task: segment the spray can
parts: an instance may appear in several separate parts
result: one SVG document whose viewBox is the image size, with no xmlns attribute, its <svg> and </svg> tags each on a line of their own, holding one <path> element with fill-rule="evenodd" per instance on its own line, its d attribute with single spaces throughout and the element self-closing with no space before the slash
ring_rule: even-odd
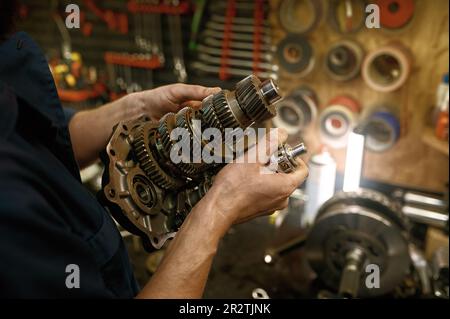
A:
<svg viewBox="0 0 450 319">
<path fill-rule="evenodd" d="M 301 226 L 306 227 L 312 225 L 315 219 L 317 213 L 320 207 L 323 203 L 334 195 L 335 190 L 336 168 L 336 162 L 328 151 L 324 147 L 319 153 L 312 156 L 308 164 L 309 168 L 309 175 L 306 184 L 306 191 L 307 199 L 304 211 L 301 218 Z"/>
</svg>

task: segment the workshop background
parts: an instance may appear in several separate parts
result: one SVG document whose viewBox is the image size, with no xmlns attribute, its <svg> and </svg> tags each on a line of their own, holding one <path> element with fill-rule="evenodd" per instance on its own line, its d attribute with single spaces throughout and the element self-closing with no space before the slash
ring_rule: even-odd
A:
<svg viewBox="0 0 450 319">
<path fill-rule="evenodd" d="M 329 0 L 249 0 L 205 1 L 114 0 L 54 1 L 22 0 L 19 29 L 28 32 L 39 44 L 47 55 L 63 104 L 79 110 L 93 108 L 132 92 L 177 82 L 232 88 L 236 82 L 251 73 L 276 80 L 285 98 L 279 105 L 278 116 L 269 124 L 287 128 L 290 142 L 304 141 L 308 148 L 311 185 L 304 185 L 293 195 L 289 210 L 232 228 L 221 244 L 205 292 L 207 298 L 249 298 L 267 294 L 271 297 L 299 298 L 336 296 L 337 287 L 333 287 L 333 279 L 317 278 L 306 259 L 302 245 L 304 234 L 301 222 L 313 188 L 331 197 L 334 191 L 342 189 L 349 135 L 354 126 L 365 122 L 366 140 L 361 185 L 384 193 L 404 206 L 418 208 L 436 214 L 427 219 L 420 212 L 403 209 L 402 214 L 410 214 L 412 222 L 411 241 L 417 248 L 415 257 L 428 261 L 427 275 L 418 267 L 406 276 L 401 285 L 384 294 L 397 297 L 426 296 L 448 296 L 448 118 L 449 2 L 445 0 Z M 144 284 L 156 268 L 164 250 L 147 255 L 136 237 L 123 230 L 138 279 Z M 71 3 L 78 4 L 81 11 L 80 29 L 67 29 L 65 7 Z M 100 188 L 100 164 L 83 171 L 83 180 L 94 192 Z M 365 7 L 371 3 L 379 5 L 381 28 L 367 28 Z M 320 178 L 337 181 L 331 192 L 320 189 Z M 435 265 L 436 254 L 443 246 L 446 263 Z"/>
</svg>

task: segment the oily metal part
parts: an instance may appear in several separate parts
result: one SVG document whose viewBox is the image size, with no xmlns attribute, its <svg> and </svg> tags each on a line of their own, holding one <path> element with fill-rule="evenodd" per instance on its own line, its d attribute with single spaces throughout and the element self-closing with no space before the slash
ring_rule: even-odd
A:
<svg viewBox="0 0 450 319">
<path fill-rule="evenodd" d="M 203 140 L 202 129 L 209 127 L 217 128 L 221 134 L 225 136 L 225 128 L 240 128 L 245 129 L 255 122 L 271 118 L 277 113 L 273 104 L 280 99 L 279 89 L 272 80 L 261 81 L 252 75 L 237 83 L 235 91 L 223 90 L 203 100 L 201 109 L 197 111 L 189 107 L 184 108 L 176 113 L 168 113 L 157 123 L 145 118 L 122 122 L 117 125 L 102 157 L 106 167 L 102 183 L 103 188 L 99 195 L 100 200 L 122 225 L 128 230 L 141 236 L 146 248 L 161 248 L 166 240 L 173 237 L 194 205 L 206 194 L 223 162 L 205 162 L 202 157 L 196 162 L 195 152 L 208 145 L 209 141 Z M 292 171 L 296 166 L 295 158 L 306 150 L 303 145 L 295 147 L 283 146 L 280 152 L 280 163 L 283 170 Z M 230 142 L 222 138 L 220 150 L 232 149 L 231 156 L 236 156 L 234 141 Z M 178 142 L 189 149 L 186 160 L 184 152 L 174 149 Z M 176 128 L 182 130 L 181 140 L 172 134 Z M 224 158 L 222 154 L 213 154 L 216 158 Z"/>
<path fill-rule="evenodd" d="M 290 173 L 296 170 L 299 165 L 298 161 L 296 159 L 307 152 L 306 146 L 302 143 L 292 147 L 288 144 L 284 143 L 284 144 L 280 145 L 277 152 L 272 155 L 270 159 L 269 168 L 273 168 L 274 171 L 286 173 Z"/>
<path fill-rule="evenodd" d="M 309 234 L 306 244 L 306 254 L 310 264 L 322 281 L 331 288 L 348 297 L 374 297 L 386 294 L 393 291 L 402 281 L 409 270 L 411 263 L 408 246 L 409 230 L 409 224 L 405 216 L 401 213 L 400 208 L 384 195 L 372 190 L 362 189 L 356 192 L 339 193 L 324 204 L 320 209 L 314 225 Z M 380 270 L 380 289 L 370 289 L 365 284 L 362 275 L 369 264 L 377 265 Z"/>
</svg>

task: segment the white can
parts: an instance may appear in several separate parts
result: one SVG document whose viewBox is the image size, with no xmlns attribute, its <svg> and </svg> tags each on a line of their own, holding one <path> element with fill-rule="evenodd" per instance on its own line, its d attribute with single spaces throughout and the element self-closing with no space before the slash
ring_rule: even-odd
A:
<svg viewBox="0 0 450 319">
<path fill-rule="evenodd" d="M 307 199 L 301 219 L 301 225 L 305 227 L 313 224 L 318 211 L 320 207 L 323 203 L 334 195 L 335 190 L 336 168 L 336 163 L 329 152 L 324 150 L 312 157 L 309 162 L 309 175 L 306 184 L 306 191 Z"/>
</svg>

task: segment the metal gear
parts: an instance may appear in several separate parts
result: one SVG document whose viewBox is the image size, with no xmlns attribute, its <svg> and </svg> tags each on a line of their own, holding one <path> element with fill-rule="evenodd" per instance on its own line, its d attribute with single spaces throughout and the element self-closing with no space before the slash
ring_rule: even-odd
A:
<svg viewBox="0 0 450 319">
<path fill-rule="evenodd" d="M 226 163 L 225 150 L 229 149 L 232 161 L 238 154 L 234 149 L 238 141 L 234 139 L 217 141 L 217 147 L 213 146 L 211 141 L 204 139 L 202 130 L 208 126 L 219 130 L 224 134 L 226 128 L 247 128 L 256 120 L 264 119 L 274 109 L 271 105 L 279 99 L 278 89 L 272 81 L 260 82 L 256 77 L 252 76 L 247 79 L 253 85 L 250 89 L 241 84 L 239 92 L 224 90 L 203 100 L 200 111 L 187 106 L 176 113 L 168 113 L 158 122 L 153 122 L 144 117 L 118 123 L 114 128 L 112 136 L 102 157 L 106 167 L 103 177 L 103 188 L 99 196 L 106 207 L 112 212 L 123 227 L 143 238 L 146 250 L 152 247 L 160 249 L 168 239 L 172 238 L 196 203 L 204 196 L 212 184 L 213 178 Z M 171 159 L 171 150 L 175 145 L 183 147 L 181 156 L 186 157 L 180 162 Z M 171 139 L 171 135 L 178 127 L 186 130 L 182 136 L 182 141 Z M 198 150 L 209 152 L 213 160 L 206 160 L 200 156 L 200 163 L 194 162 L 197 158 Z M 293 153 L 285 152 L 288 157 Z M 247 140 L 244 149 L 249 145 Z"/>
<path fill-rule="evenodd" d="M 183 181 L 167 174 L 160 166 L 154 157 L 152 152 L 149 148 L 153 143 L 155 137 L 156 131 L 154 127 L 148 123 L 144 123 L 136 129 L 136 133 L 133 137 L 133 144 L 134 153 L 139 163 L 141 168 L 150 179 L 163 189 L 177 189 L 184 185 Z"/>
<path fill-rule="evenodd" d="M 320 209 L 313 227 L 310 231 L 306 243 L 306 255 L 311 266 L 323 283 L 336 290 L 344 297 L 376 297 L 391 292 L 401 283 L 409 269 L 411 263 L 408 246 L 409 240 L 409 229 L 407 221 L 397 206 L 384 195 L 375 191 L 362 189 L 356 192 L 341 192 L 326 202 Z M 365 285 L 362 277 L 367 265 L 374 265 L 379 268 L 380 278 L 380 285 L 378 289 L 371 289 Z"/>
<path fill-rule="evenodd" d="M 234 129 L 240 126 L 233 113 L 230 106 L 227 102 L 226 95 L 225 95 L 227 91 L 220 91 L 213 96 L 212 104 L 215 112 L 221 124 L 222 128 L 229 128 Z"/>
<path fill-rule="evenodd" d="M 215 111 L 213 103 L 213 95 L 211 95 L 206 98 L 202 103 L 202 107 L 200 111 L 202 122 L 203 129 L 204 128 L 209 127 L 214 128 L 218 128 L 222 132 L 224 132 L 224 129 Z"/>
<path fill-rule="evenodd" d="M 166 113 L 160 121 L 158 128 L 159 139 L 161 143 L 161 145 L 163 149 L 164 156 L 166 159 L 170 159 L 170 152 L 172 145 L 173 147 L 173 142 L 170 137 L 170 134 L 173 128 L 176 126 L 175 113 Z"/>
<path fill-rule="evenodd" d="M 276 107 L 272 104 L 279 99 L 272 99 L 269 95 L 267 102 L 262 89 L 267 82 L 262 83 L 256 76 L 250 75 L 236 84 L 236 98 L 241 108 L 253 121 L 258 122 L 264 121 L 274 117 L 276 114 Z M 277 90 L 275 85 L 272 85 L 274 90 Z M 273 83 L 270 79 L 268 83 Z M 277 92 L 275 96 L 279 96 Z"/>
<path fill-rule="evenodd" d="M 189 135 L 190 143 L 194 142 L 194 136 L 192 124 L 192 119 L 195 117 L 196 113 L 193 109 L 189 107 L 185 107 L 177 113 L 176 118 L 176 127 L 185 129 Z M 189 177 L 193 177 L 197 172 L 201 170 L 203 164 L 199 163 L 190 163 L 190 157 L 187 162 L 183 162 L 183 161 L 177 164 L 177 166 L 181 172 Z M 199 143 L 202 141 L 198 141 Z"/>
</svg>

